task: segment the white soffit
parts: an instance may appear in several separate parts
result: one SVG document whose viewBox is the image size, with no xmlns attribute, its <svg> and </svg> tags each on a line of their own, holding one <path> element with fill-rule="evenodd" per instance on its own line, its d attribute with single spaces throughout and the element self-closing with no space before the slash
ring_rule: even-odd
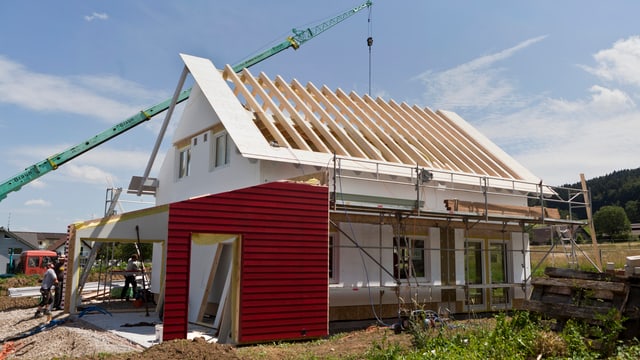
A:
<svg viewBox="0 0 640 360">
<path fill-rule="evenodd" d="M 136 225 L 138 227 L 141 240 L 166 240 L 169 209 L 169 205 L 162 205 L 160 206 L 138 210 L 109 217 L 81 222 L 74 224 L 75 230 L 76 238 L 92 241 L 103 239 L 108 239 L 112 241 L 137 241 Z"/>
</svg>

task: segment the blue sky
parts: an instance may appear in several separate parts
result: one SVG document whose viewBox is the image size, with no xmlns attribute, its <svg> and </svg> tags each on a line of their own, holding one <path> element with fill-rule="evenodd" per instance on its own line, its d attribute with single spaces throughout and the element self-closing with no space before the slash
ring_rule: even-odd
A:
<svg viewBox="0 0 640 360">
<path fill-rule="evenodd" d="M 251 68 L 252 72 L 293 79 L 364 94 L 370 90 L 374 96 L 458 113 L 550 186 L 578 182 L 580 173 L 591 179 L 617 170 L 639 168 L 640 92 L 640 29 L 637 24 L 640 2 L 575 0 L 555 1 L 472 1 L 374 0 L 370 24 L 368 10 L 360 13 L 304 44 L 298 51 L 287 50 Z M 218 66 L 235 63 L 289 36 L 291 29 L 311 26 L 361 3 L 357 1 L 327 1 L 277 0 L 271 2 L 199 0 L 184 2 L 160 0 L 120 1 L 69 1 L 60 2 L 42 1 L 2 2 L 0 8 L 0 113 L 0 182 L 29 166 L 86 139 L 140 111 L 172 96 L 182 70 L 179 53 L 209 58 Z M 127 187 L 131 176 L 143 174 L 164 116 L 160 116 L 58 168 L 0 202 L 0 225 L 15 231 L 65 232 L 69 223 L 103 216 L 106 191 L 108 187 Z M 145 206 L 154 199 L 126 196 L 118 211 L 129 211 Z M 370 59 L 366 39 L 370 33 L 374 39 Z M 154 172 L 168 143 L 165 139 Z"/>
</svg>

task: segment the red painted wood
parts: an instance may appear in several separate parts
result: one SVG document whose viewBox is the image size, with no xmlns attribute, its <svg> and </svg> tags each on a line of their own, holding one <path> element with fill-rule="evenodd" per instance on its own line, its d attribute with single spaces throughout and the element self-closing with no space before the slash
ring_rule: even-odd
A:
<svg viewBox="0 0 640 360">
<path fill-rule="evenodd" d="M 241 235 L 240 284 L 237 343 L 267 342 L 328 336 L 328 238 L 329 220 L 328 189 L 324 187 L 282 182 L 276 182 L 171 204 L 169 211 L 169 232 L 167 248 L 167 270 L 165 288 L 165 311 L 163 339 L 186 338 L 190 245 L 191 233 L 224 233 Z"/>
</svg>

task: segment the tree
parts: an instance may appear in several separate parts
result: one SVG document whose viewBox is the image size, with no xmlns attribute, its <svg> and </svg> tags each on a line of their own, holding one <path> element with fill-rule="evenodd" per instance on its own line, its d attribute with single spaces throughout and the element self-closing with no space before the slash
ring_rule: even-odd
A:
<svg viewBox="0 0 640 360">
<path fill-rule="evenodd" d="M 625 203 L 625 211 L 629 219 L 632 223 L 640 222 L 640 201 L 634 200 L 630 200 Z"/>
<path fill-rule="evenodd" d="M 613 239 L 627 239 L 631 233 L 631 225 L 624 209 L 619 206 L 603 206 L 593 215 L 593 221 L 597 237 L 600 237 L 604 234 L 609 235 L 613 241 Z"/>
</svg>

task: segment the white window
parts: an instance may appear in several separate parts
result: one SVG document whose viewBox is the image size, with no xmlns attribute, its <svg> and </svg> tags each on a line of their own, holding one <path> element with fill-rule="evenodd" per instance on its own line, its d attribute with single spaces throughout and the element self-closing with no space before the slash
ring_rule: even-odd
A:
<svg viewBox="0 0 640 360">
<path fill-rule="evenodd" d="M 191 150 L 189 146 L 186 147 L 179 150 L 179 157 L 178 178 L 183 178 L 189 176 L 190 170 Z"/>
<path fill-rule="evenodd" d="M 394 277 L 397 279 L 415 279 L 421 281 L 428 281 L 430 277 L 428 270 L 428 265 L 426 261 L 427 257 L 427 251 L 425 248 L 425 240 L 423 239 L 404 237 L 394 237 Z"/>
<path fill-rule="evenodd" d="M 229 146 L 228 135 L 225 131 L 214 136 L 212 143 L 212 169 L 213 169 L 228 165 L 230 161 Z"/>
</svg>

